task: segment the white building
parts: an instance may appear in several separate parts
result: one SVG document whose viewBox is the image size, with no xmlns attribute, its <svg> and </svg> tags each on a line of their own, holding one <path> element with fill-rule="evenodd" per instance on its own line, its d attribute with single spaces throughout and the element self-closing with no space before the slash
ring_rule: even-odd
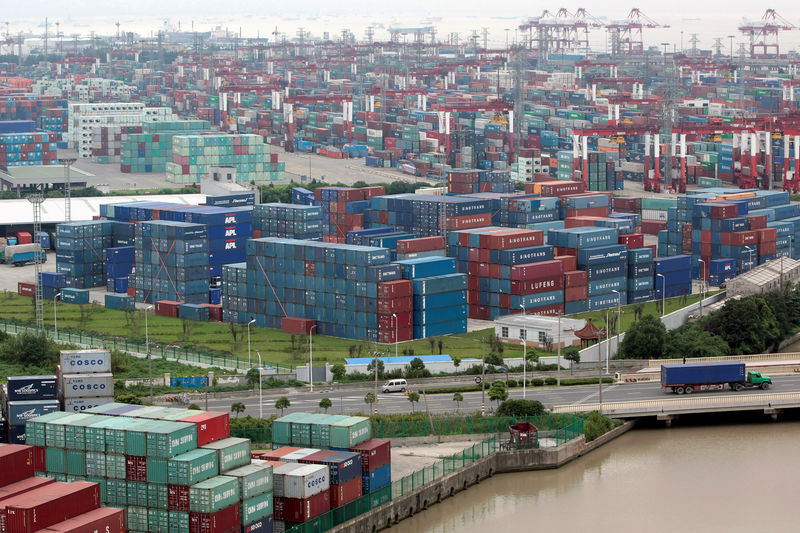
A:
<svg viewBox="0 0 800 533">
<path fill-rule="evenodd" d="M 797 284 L 800 279 L 800 261 L 782 257 L 767 262 L 739 275 L 725 283 L 728 297 L 734 297 L 739 296 L 744 297 L 778 290 L 786 280 Z"/>
<path fill-rule="evenodd" d="M 515 314 L 501 317 L 494 321 L 495 334 L 501 341 L 521 344 L 522 340 L 526 340 L 528 346 L 539 348 L 544 348 L 549 345 L 555 350 L 558 346 L 559 336 L 558 329 L 559 317 Z M 580 346 L 580 339 L 574 335 L 574 331 L 582 329 L 587 322 L 582 319 L 573 319 L 561 317 L 560 321 L 561 327 L 561 348 L 575 345 Z"/>
</svg>

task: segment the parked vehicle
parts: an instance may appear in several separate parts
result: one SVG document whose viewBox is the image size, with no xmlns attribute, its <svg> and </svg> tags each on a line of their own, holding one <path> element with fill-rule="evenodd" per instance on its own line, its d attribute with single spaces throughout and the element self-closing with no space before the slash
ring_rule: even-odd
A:
<svg viewBox="0 0 800 533">
<path fill-rule="evenodd" d="M 716 362 L 712 363 L 697 363 L 666 365 L 661 365 L 661 385 L 663 390 L 670 390 L 678 394 L 689 394 L 696 391 L 717 390 L 723 390 L 726 383 L 732 390 L 739 391 L 745 388 L 755 388 L 768 389 L 772 383 L 771 378 L 756 371 L 747 371 L 744 363 L 736 362 Z"/>
<path fill-rule="evenodd" d="M 406 392 L 408 385 L 406 379 L 395 379 L 386 382 L 382 388 L 382 393 L 397 392 Z"/>
<path fill-rule="evenodd" d="M 0 252 L 0 260 L 7 264 L 12 264 L 15 266 L 21 266 L 36 259 L 37 254 L 41 256 L 42 262 L 46 262 L 46 252 L 42 250 L 40 243 L 31 243 L 33 244 L 9 245 L 4 247 Z"/>
</svg>

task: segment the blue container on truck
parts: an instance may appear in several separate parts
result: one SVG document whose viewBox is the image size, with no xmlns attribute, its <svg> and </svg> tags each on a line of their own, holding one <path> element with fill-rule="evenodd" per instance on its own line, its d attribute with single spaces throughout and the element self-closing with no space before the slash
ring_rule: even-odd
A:
<svg viewBox="0 0 800 533">
<path fill-rule="evenodd" d="M 57 378 L 54 374 L 44 376 L 9 376 L 7 383 L 6 399 L 10 401 L 41 400 L 57 399 Z"/>
<path fill-rule="evenodd" d="M 715 363 L 694 363 L 679 365 L 661 365 L 661 382 L 663 390 L 682 385 L 712 385 L 728 383 L 737 383 L 745 381 L 745 364 L 738 362 L 719 362 Z"/>
</svg>

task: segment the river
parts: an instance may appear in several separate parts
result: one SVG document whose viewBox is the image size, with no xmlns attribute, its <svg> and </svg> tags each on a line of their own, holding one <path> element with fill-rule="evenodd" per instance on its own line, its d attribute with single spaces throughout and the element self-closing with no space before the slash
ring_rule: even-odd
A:
<svg viewBox="0 0 800 533">
<path fill-rule="evenodd" d="M 555 470 L 497 475 L 392 527 L 395 533 L 520 533 L 532 531 L 585 532 L 673 532 L 677 530 L 715 532 L 784 532 L 797 530 L 800 463 L 797 459 L 800 439 L 800 418 L 771 424 L 761 415 L 720 423 L 715 419 L 687 421 L 669 429 L 657 426 L 634 430 L 581 458 Z"/>
</svg>

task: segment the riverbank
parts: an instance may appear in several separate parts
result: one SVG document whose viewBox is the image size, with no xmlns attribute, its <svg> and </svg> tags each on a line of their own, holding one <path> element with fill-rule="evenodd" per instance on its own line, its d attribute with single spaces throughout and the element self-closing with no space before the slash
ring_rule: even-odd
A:
<svg viewBox="0 0 800 533">
<path fill-rule="evenodd" d="M 469 488 L 496 474 L 558 468 L 598 448 L 631 430 L 635 425 L 636 421 L 629 421 L 591 442 L 587 443 L 582 435 L 559 446 L 527 450 L 495 451 L 488 456 L 478 459 L 470 464 L 406 494 L 393 496 L 392 500 L 330 530 L 333 533 L 373 533 L 389 527 L 443 500 Z M 403 457 L 402 448 L 398 448 L 398 454 Z"/>
</svg>

